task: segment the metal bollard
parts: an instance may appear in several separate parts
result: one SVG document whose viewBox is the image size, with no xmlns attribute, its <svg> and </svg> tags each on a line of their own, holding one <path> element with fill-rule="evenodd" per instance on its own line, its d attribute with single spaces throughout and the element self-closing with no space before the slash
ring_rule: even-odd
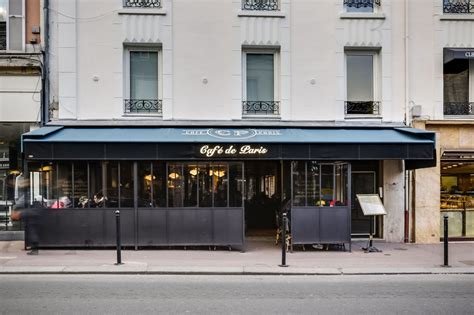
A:
<svg viewBox="0 0 474 315">
<path fill-rule="evenodd" d="M 287 249 L 286 237 L 288 221 L 286 213 L 283 213 L 282 224 L 281 231 L 282 251 L 282 263 L 278 266 L 283 267 L 288 267 L 288 265 L 286 263 L 286 255 Z"/>
<path fill-rule="evenodd" d="M 448 263 L 448 215 L 445 214 L 444 217 L 444 264 L 441 266 L 446 267 L 450 267 Z"/>
<path fill-rule="evenodd" d="M 118 210 L 115 211 L 116 223 L 116 229 L 117 255 L 117 261 L 116 265 L 118 265 L 122 264 L 121 257 L 121 240 L 120 221 L 120 211 Z"/>
</svg>

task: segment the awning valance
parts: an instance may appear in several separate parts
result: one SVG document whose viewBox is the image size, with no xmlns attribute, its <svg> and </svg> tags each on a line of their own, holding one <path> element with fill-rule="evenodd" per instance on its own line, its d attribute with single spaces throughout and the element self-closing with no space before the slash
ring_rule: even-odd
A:
<svg viewBox="0 0 474 315">
<path fill-rule="evenodd" d="M 414 161 L 435 161 L 435 133 L 409 128 L 198 128 L 147 128 L 77 127 L 45 127 L 23 135 L 23 148 L 26 158 L 30 160 L 79 160 L 136 159 L 141 160 L 158 159 L 165 160 L 202 159 L 232 159 L 236 160 L 249 159 L 312 159 L 335 160 L 375 160 L 396 159 Z"/>
<path fill-rule="evenodd" d="M 444 62 L 445 64 L 455 59 L 474 59 L 474 48 L 444 48 Z"/>
</svg>

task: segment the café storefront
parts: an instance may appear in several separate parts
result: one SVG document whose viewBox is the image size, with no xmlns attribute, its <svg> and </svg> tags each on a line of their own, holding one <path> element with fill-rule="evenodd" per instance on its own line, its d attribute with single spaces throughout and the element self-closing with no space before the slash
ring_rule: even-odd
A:
<svg viewBox="0 0 474 315">
<path fill-rule="evenodd" d="M 122 239 L 125 246 L 133 247 L 158 246 L 225 246 L 243 248 L 248 232 L 255 229 L 276 228 L 281 204 L 289 202 L 292 240 L 293 244 L 351 244 L 351 211 L 354 200 L 351 184 L 352 166 L 386 160 L 404 160 L 406 169 L 432 166 L 435 159 L 434 133 L 408 128 L 348 129 L 332 128 L 140 128 L 56 127 L 50 126 L 24 134 L 22 143 L 29 186 L 25 191 L 28 206 L 37 209 L 42 214 L 38 230 L 41 247 L 113 246 L 115 241 L 115 210 L 120 208 L 122 223 Z"/>
</svg>

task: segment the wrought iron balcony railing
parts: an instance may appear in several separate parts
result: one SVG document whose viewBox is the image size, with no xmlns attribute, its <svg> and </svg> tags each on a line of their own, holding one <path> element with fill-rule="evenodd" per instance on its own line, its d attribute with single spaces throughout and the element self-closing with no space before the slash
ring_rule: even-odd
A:
<svg viewBox="0 0 474 315">
<path fill-rule="evenodd" d="M 123 6 L 127 8 L 161 8 L 161 4 L 162 0 L 124 0 L 124 2 Z"/>
<path fill-rule="evenodd" d="M 345 104 L 345 114 L 348 115 L 380 115 L 380 106 L 381 102 L 379 101 L 346 101 Z"/>
<path fill-rule="evenodd" d="M 152 99 L 124 99 L 124 113 L 150 113 L 162 115 L 162 100 Z"/>
<path fill-rule="evenodd" d="M 474 0 L 443 0 L 443 13 L 461 14 L 465 14 L 474 13 Z"/>
<path fill-rule="evenodd" d="M 451 115 L 455 116 L 457 115 L 461 116 L 466 115 L 474 115 L 474 102 L 445 102 L 444 105 L 444 115 Z"/>
<path fill-rule="evenodd" d="M 0 22 L 0 50 L 6 50 L 7 43 L 6 38 L 6 22 Z"/>
<path fill-rule="evenodd" d="M 267 11 L 276 11 L 280 9 L 279 6 L 279 0 L 242 0 L 242 9 L 245 10 Z"/>
<path fill-rule="evenodd" d="M 369 8 L 374 8 L 375 5 L 380 6 L 381 4 L 381 0 L 344 0 L 343 4 L 347 7 L 360 8 L 366 8 L 371 7 Z"/>
<path fill-rule="evenodd" d="M 271 115 L 275 116 L 280 114 L 280 102 L 278 101 L 244 101 L 242 102 L 243 108 L 243 115 Z"/>
</svg>

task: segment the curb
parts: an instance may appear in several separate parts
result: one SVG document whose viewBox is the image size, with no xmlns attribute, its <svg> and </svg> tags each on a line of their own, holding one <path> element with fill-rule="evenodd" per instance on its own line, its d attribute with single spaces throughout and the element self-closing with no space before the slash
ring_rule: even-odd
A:
<svg viewBox="0 0 474 315">
<path fill-rule="evenodd" d="M 283 272 L 275 271 L 235 271 L 231 272 L 221 271 L 186 271 L 170 270 L 166 271 L 128 270 L 119 271 L 115 270 L 108 271 L 88 270 L 69 270 L 65 269 L 61 270 L 0 270 L 0 275 L 191 275 L 234 276 L 358 276 L 362 275 L 366 276 L 397 275 L 474 275 L 474 270 L 433 270 L 407 271 L 388 271 L 346 272 L 342 271 L 338 272 L 320 272 L 316 271 L 312 272 L 290 271 Z"/>
</svg>

